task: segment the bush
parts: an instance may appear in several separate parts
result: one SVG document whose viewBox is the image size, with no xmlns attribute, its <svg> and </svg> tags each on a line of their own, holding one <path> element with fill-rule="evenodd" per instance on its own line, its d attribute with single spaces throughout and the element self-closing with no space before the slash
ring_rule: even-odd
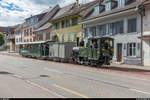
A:
<svg viewBox="0 0 150 100">
<path fill-rule="evenodd" d="M 0 31 L 0 46 L 1 46 L 5 43 L 4 36 Z"/>
</svg>

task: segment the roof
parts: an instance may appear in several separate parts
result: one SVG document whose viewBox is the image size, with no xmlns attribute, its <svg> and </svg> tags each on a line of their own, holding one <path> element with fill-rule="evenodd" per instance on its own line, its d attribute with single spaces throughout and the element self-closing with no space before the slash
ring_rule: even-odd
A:
<svg viewBox="0 0 150 100">
<path fill-rule="evenodd" d="M 45 24 L 39 28 L 33 31 L 35 32 L 44 30 L 49 28 L 52 24 L 51 23 L 47 23 Z"/>
<path fill-rule="evenodd" d="M 96 4 L 96 3 L 100 1 L 101 0 L 94 0 L 94 1 L 84 4 L 83 4 L 78 7 L 77 8 L 76 3 L 71 4 L 60 9 L 57 13 L 53 18 L 52 21 L 62 18 L 77 14 L 81 15 L 82 16 L 86 16 L 87 12 L 89 12 L 90 7 L 91 7 Z"/>
<path fill-rule="evenodd" d="M 82 20 L 81 22 L 82 22 L 93 19 L 106 16 L 109 15 L 117 13 L 128 10 L 133 9 L 135 9 L 137 5 L 141 4 L 141 2 L 139 1 L 137 1 L 133 3 L 126 6 L 122 8 L 115 8 L 110 11 L 105 12 L 107 11 L 105 11 L 97 15 L 95 15 L 91 14 L 88 18 Z"/>
<path fill-rule="evenodd" d="M 59 5 L 55 5 L 57 6 L 54 6 L 48 9 L 46 14 L 43 16 L 42 20 L 39 21 L 39 22 L 35 24 L 35 27 L 36 29 L 41 27 L 47 23 L 49 21 L 50 21 L 60 8 Z"/>
</svg>

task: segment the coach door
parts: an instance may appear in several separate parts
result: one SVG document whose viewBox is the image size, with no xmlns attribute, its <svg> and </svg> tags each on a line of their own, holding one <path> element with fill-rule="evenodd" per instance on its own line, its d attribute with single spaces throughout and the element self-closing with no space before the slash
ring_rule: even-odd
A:
<svg viewBox="0 0 150 100">
<path fill-rule="evenodd" d="M 122 44 L 117 44 L 117 61 L 120 62 L 122 61 Z"/>
</svg>

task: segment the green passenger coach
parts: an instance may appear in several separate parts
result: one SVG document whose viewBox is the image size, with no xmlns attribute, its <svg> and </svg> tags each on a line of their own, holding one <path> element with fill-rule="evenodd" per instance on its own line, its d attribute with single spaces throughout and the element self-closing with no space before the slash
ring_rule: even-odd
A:
<svg viewBox="0 0 150 100">
<path fill-rule="evenodd" d="M 41 41 L 43 42 L 38 42 L 24 43 L 20 44 L 19 47 L 20 48 L 19 51 L 20 54 L 25 57 L 40 58 L 45 58 L 49 56 L 49 49 L 48 42 L 50 41 Z"/>
</svg>

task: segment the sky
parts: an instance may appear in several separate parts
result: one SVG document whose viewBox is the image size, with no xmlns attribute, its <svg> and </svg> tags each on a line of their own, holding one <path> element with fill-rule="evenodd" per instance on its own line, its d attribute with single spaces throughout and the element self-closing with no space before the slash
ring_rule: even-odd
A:
<svg viewBox="0 0 150 100">
<path fill-rule="evenodd" d="M 76 1 L 77 0 L 0 0 L 0 26 L 5 26 L 3 27 L 9 26 L 13 26 L 18 24 L 22 24 L 24 22 L 25 18 L 27 18 L 31 16 L 32 15 L 38 14 L 43 11 L 47 9 L 51 6 L 53 6 L 57 4 L 58 4 L 62 7 L 72 3 Z M 82 2 L 81 0 L 80 2 Z"/>
</svg>

